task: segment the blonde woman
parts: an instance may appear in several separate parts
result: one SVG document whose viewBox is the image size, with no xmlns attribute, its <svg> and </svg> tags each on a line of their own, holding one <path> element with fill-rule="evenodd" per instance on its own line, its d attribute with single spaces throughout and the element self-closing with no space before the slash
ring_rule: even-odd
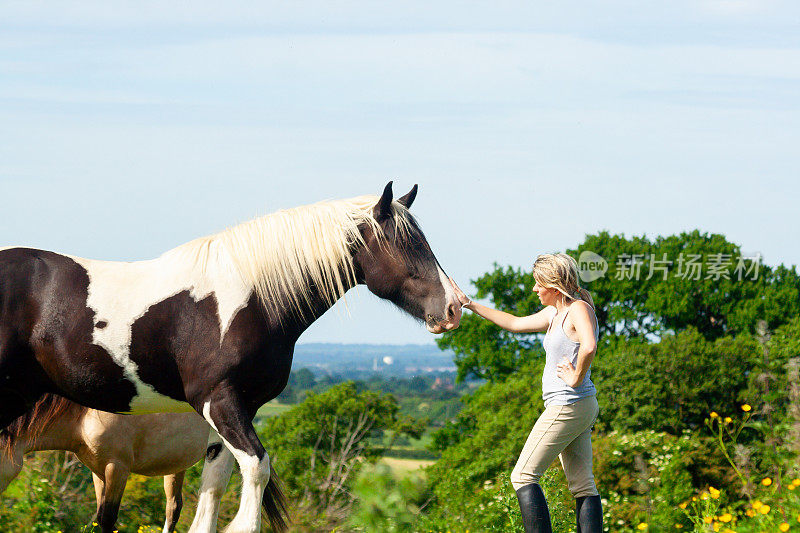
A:
<svg viewBox="0 0 800 533">
<path fill-rule="evenodd" d="M 599 413 L 595 387 L 590 378 L 590 367 L 595 355 L 598 335 L 598 326 L 592 299 L 587 291 L 579 287 L 576 261 L 567 254 L 541 254 L 533 265 L 534 289 L 545 308 L 532 315 L 520 317 L 481 305 L 468 297 L 453 283 L 461 305 L 513 333 L 546 332 L 543 343 L 547 357 L 541 383 L 545 408 L 533 427 L 511 476 L 511 481 L 517 494 L 526 533 L 550 533 L 552 529 L 547 502 L 538 481 L 558 455 L 566 475 L 570 491 L 576 499 L 577 533 L 597 533 L 602 531 L 602 507 L 592 471 L 591 429 Z"/>
</svg>

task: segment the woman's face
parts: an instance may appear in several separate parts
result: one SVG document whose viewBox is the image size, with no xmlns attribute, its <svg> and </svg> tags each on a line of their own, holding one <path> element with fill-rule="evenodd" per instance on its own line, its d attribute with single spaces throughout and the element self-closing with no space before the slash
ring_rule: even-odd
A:
<svg viewBox="0 0 800 533">
<path fill-rule="evenodd" d="M 546 306 L 555 305 L 557 301 L 560 294 L 558 290 L 551 288 L 541 286 L 537 280 L 533 288 L 533 291 L 536 292 L 542 304 Z"/>
</svg>

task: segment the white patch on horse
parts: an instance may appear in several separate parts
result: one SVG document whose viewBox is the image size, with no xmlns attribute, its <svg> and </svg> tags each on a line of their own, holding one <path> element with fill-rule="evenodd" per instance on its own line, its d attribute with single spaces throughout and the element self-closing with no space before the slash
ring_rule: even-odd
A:
<svg viewBox="0 0 800 533">
<path fill-rule="evenodd" d="M 439 273 L 440 280 L 445 291 L 445 305 L 450 304 L 448 303 L 455 301 L 459 301 L 455 294 L 454 289 L 449 279 L 445 273 L 442 268 L 437 265 L 438 275 Z M 446 312 L 442 314 L 445 316 Z"/>
<path fill-rule="evenodd" d="M 136 387 L 137 393 L 130 405 L 130 412 L 137 414 L 156 412 L 185 412 L 193 410 L 187 403 L 178 401 L 161 394 L 139 377 L 138 366 L 130 357 L 132 325 L 154 305 L 170 297 L 187 290 L 195 303 L 212 295 L 216 299 L 221 342 L 236 313 L 248 304 L 252 289 L 244 284 L 239 276 L 226 260 L 227 254 L 215 243 L 208 253 L 214 255 L 216 260 L 206 262 L 204 272 L 185 257 L 178 249 L 168 252 L 154 260 L 126 263 L 92 260 L 69 256 L 85 269 L 89 277 L 87 304 L 95 313 L 95 320 L 107 322 L 104 328 L 93 328 L 93 343 L 104 348 L 118 365 L 122 367 L 125 375 Z"/>
</svg>

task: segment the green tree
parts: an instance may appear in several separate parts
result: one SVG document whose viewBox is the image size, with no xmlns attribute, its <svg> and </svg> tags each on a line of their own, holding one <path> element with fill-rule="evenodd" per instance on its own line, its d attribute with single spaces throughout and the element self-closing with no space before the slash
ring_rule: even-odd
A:
<svg viewBox="0 0 800 533">
<path fill-rule="evenodd" d="M 598 308 L 598 320 L 604 333 L 632 336 L 660 335 L 669 331 L 679 331 L 692 326 L 709 339 L 749 332 L 754 333 L 757 320 L 766 320 L 770 328 L 776 328 L 800 312 L 800 278 L 795 267 L 773 267 L 748 260 L 739 265 L 739 258 L 744 257 L 740 246 L 727 240 L 723 235 L 692 231 L 650 240 L 645 236 L 627 238 L 623 235 L 612 235 L 605 231 L 594 235 L 587 235 L 583 243 L 568 253 L 577 259 L 584 250 L 596 253 L 608 260 L 609 269 L 605 276 L 585 284 L 592 293 Z M 640 262 L 639 271 L 625 262 L 635 258 Z M 694 258 L 697 270 L 689 265 Z"/>
<path fill-rule="evenodd" d="M 604 414 L 600 423 L 601 430 L 638 431 L 649 429 L 680 435 L 683 429 L 699 429 L 710 412 L 736 412 L 748 386 L 748 376 L 760 351 L 758 344 L 752 336 L 724 337 L 709 342 L 693 326 L 679 333 L 666 335 L 657 343 L 648 343 L 639 338 L 617 342 L 602 351 L 593 363 L 592 376 L 599 390 L 598 399 Z"/>
<path fill-rule="evenodd" d="M 261 439 L 271 456 L 275 470 L 284 482 L 291 499 L 297 506 L 294 518 L 296 523 L 312 528 L 325 528 L 342 523 L 347 517 L 354 502 L 351 490 L 352 483 L 364 462 L 378 458 L 382 450 L 371 437 L 384 430 L 408 429 L 408 419 L 399 419 L 397 403 L 393 396 L 370 391 L 358 391 L 353 382 L 346 382 L 334 386 L 322 394 L 309 393 L 305 401 L 284 414 L 264 420 L 259 429 Z"/>
</svg>

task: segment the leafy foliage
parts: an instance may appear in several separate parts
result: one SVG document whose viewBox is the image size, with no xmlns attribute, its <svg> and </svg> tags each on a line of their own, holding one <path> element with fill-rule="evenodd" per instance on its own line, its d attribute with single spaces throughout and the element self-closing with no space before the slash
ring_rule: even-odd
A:
<svg viewBox="0 0 800 533">
<path fill-rule="evenodd" d="M 357 502 L 348 521 L 348 525 L 352 530 L 380 533 L 418 532 L 417 525 L 421 508 L 424 502 L 425 492 L 425 480 L 420 476 L 415 474 L 399 477 L 391 472 L 388 467 L 379 464 L 362 469 L 353 488 L 354 497 Z"/>
<path fill-rule="evenodd" d="M 677 334 L 664 335 L 659 343 L 644 342 L 640 339 L 618 342 L 601 351 L 593 363 L 592 376 L 599 389 L 598 399 L 603 415 L 598 425 L 601 430 L 638 431 L 649 429 L 680 435 L 684 429 L 698 429 L 711 411 L 731 411 L 739 403 L 748 387 L 748 372 L 753 368 L 758 349 L 757 341 L 749 335 L 721 338 L 709 342 L 693 326 Z"/>
<path fill-rule="evenodd" d="M 368 437 L 387 429 L 409 429 L 409 421 L 397 419 L 398 405 L 392 396 L 369 391 L 358 391 L 352 382 L 337 384 L 322 394 L 309 393 L 305 401 L 283 415 L 266 419 L 260 426 L 259 434 L 272 458 L 274 468 L 284 482 L 292 501 L 296 503 L 295 522 L 311 529 L 326 529 L 342 522 L 347 518 L 354 502 L 350 487 L 365 460 L 370 461 L 378 458 L 381 450 Z"/>
</svg>

